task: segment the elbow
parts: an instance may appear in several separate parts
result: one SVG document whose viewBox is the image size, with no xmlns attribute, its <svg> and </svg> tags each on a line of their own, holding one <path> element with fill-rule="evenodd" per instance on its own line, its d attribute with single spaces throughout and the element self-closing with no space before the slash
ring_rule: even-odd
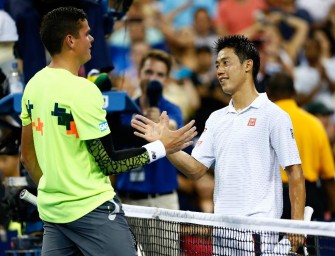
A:
<svg viewBox="0 0 335 256">
<path fill-rule="evenodd" d="M 191 174 L 187 175 L 189 179 L 190 178 L 192 180 L 198 180 L 203 176 L 201 175 L 200 175 L 196 173 L 195 174 Z"/>
<path fill-rule="evenodd" d="M 200 171 L 192 173 L 184 173 L 189 179 L 194 180 L 198 180 L 202 177 L 203 177 L 207 170 L 205 171 Z"/>
<path fill-rule="evenodd" d="M 204 165 L 197 161 L 195 162 L 197 163 L 187 170 L 183 171 L 182 171 L 187 177 L 193 180 L 198 180 L 204 176 L 208 170 L 208 168 Z M 194 171 L 189 171 L 192 170 Z"/>
</svg>

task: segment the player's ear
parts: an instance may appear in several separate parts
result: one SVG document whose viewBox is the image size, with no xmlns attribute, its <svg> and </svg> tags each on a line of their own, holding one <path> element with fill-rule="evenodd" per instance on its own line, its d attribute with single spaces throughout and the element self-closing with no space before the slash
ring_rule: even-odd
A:
<svg viewBox="0 0 335 256">
<path fill-rule="evenodd" d="M 70 49 L 72 49 L 74 46 L 75 39 L 72 35 L 68 34 L 64 39 L 64 46 L 65 46 Z"/>
<path fill-rule="evenodd" d="M 251 59 L 247 59 L 244 63 L 245 71 L 248 72 L 252 72 L 253 66 L 253 61 Z"/>
</svg>

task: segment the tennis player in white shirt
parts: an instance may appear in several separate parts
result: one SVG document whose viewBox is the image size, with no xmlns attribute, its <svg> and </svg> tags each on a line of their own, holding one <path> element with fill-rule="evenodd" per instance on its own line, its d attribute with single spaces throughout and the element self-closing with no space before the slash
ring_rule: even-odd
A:
<svg viewBox="0 0 335 256">
<path fill-rule="evenodd" d="M 293 127 L 289 115 L 270 101 L 265 93 L 260 94 L 256 91 L 255 84 L 260 64 L 259 53 L 252 43 L 245 37 L 238 34 L 217 39 L 216 45 L 217 57 L 216 63 L 217 77 L 224 92 L 232 97 L 228 106 L 212 113 L 208 119 L 204 130 L 191 154 L 181 151 L 168 156 L 169 160 L 182 172 L 191 179 L 198 179 L 204 175 L 212 164 L 215 164 L 214 213 L 230 215 L 281 218 L 283 204 L 280 165 L 286 170 L 289 178 L 290 199 L 292 207 L 292 219 L 303 220 L 305 203 L 305 184 L 299 154 L 293 132 Z M 150 141 L 155 139 L 154 131 L 159 131 L 159 126 L 139 114 L 132 124 L 137 131 L 136 135 Z M 293 252 L 303 243 L 303 237 L 297 237 L 289 236 Z M 265 248 L 260 241 L 257 245 L 260 255 Z M 229 255 L 235 255 L 231 251 Z"/>
</svg>

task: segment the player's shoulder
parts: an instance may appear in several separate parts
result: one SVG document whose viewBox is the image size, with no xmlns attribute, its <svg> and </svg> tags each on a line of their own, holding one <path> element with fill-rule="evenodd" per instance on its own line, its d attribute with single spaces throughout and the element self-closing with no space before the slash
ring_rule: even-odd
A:
<svg viewBox="0 0 335 256">
<path fill-rule="evenodd" d="M 209 115 L 208 120 L 208 121 L 212 121 L 215 120 L 213 121 L 217 120 L 216 121 L 221 118 L 228 113 L 228 109 L 229 107 L 227 106 L 225 107 L 224 107 L 220 109 L 214 111 Z"/>
<path fill-rule="evenodd" d="M 76 78 L 75 76 L 76 81 L 75 83 L 77 87 L 73 89 L 79 90 L 78 91 L 82 94 L 91 95 L 91 96 L 99 94 L 100 96 L 101 92 L 97 85 L 87 79 L 86 78 L 77 76 Z"/>
<path fill-rule="evenodd" d="M 266 101 L 263 114 L 268 114 L 269 116 L 274 118 L 275 119 L 279 119 L 285 117 L 285 118 L 290 117 L 289 114 L 272 101 L 268 100 L 269 101 Z"/>
</svg>

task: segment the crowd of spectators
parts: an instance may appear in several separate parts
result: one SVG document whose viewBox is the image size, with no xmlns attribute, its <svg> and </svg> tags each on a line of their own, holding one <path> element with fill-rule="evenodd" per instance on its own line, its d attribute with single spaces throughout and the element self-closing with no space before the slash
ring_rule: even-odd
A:
<svg viewBox="0 0 335 256">
<path fill-rule="evenodd" d="M 120 19 L 113 20 L 112 28 L 106 22 L 101 2 L 105 1 L 73 0 L 65 3 L 83 7 L 87 13 L 92 35 L 95 39 L 92 50 L 92 59 L 82 70 L 81 76 L 87 76 L 92 69 L 107 73 L 111 81 L 111 90 L 124 90 L 132 100 L 139 97 L 142 93 L 138 77 L 138 68 L 142 57 L 151 49 L 158 49 L 168 52 L 173 58 L 171 77 L 164 87 L 163 93 L 164 97 L 181 108 L 184 123 L 195 118 L 197 130 L 201 132 L 210 113 L 227 105 L 230 98 L 222 92 L 216 77 L 213 44 L 218 37 L 230 34 L 244 34 L 252 40 L 260 51 L 261 65 L 257 86 L 258 92 L 266 92 L 270 78 L 280 72 L 285 72 L 293 79 L 297 104 L 320 119 L 326 131 L 335 157 L 335 94 L 335 0 L 213 0 L 133 0 L 125 16 Z M 9 49 L 15 59 L 19 61 L 25 82 L 47 63 L 47 57 L 38 35 L 38 25 L 42 15 L 60 1 L 33 0 L 29 1 L 11 0 L 0 0 L 0 49 Z M 180 175 L 179 179 L 180 209 L 213 212 L 213 171 L 195 183 Z M 0 136 L 1 140 L 11 135 L 12 124 L 1 125 Z M 323 220 L 329 220 L 335 213 L 326 211 Z M 5 75 L 4 61 L 0 59 L 0 66 L 3 70 L 1 78 Z M 0 169 L 0 177 L 5 178 L 4 169 Z M 0 152 L 0 161 L 8 156 Z M 1 116 L 2 123 L 7 123 L 7 117 Z M 116 1 L 110 0 L 110 8 L 114 6 Z M 4 98 L 4 90 L 2 86 L 0 96 Z M 17 30 L 17 36 L 11 34 L 7 34 Z M 0 82 L 4 86 L 5 77 Z"/>
</svg>

